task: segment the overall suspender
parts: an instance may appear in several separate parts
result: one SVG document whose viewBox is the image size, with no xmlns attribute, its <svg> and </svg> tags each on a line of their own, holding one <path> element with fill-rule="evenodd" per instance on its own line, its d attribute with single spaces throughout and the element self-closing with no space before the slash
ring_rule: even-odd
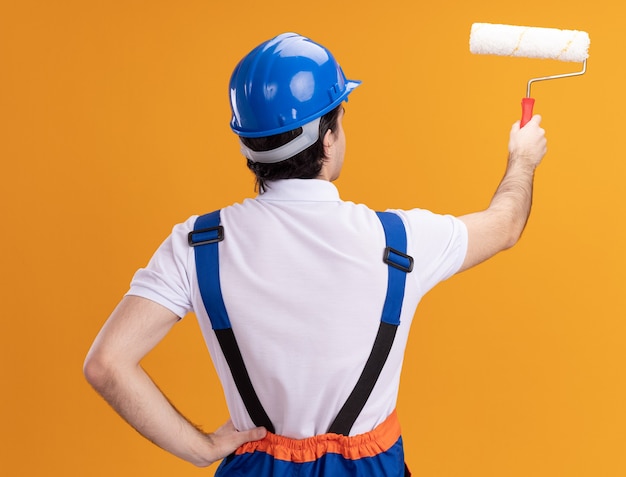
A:
<svg viewBox="0 0 626 477">
<path fill-rule="evenodd" d="M 224 239 L 224 233 L 223 228 L 220 224 L 220 210 L 198 217 L 193 230 L 188 236 L 189 245 L 194 247 L 198 280 L 203 302 L 211 321 L 212 326 L 245 406 L 252 420 L 256 426 L 264 426 L 269 432 L 274 432 L 274 427 L 261 404 L 251 382 L 232 329 L 222 296 L 219 275 L 219 264 L 218 243 Z"/>
<path fill-rule="evenodd" d="M 269 432 L 274 432 L 274 428 L 261 403 L 252 385 L 235 338 L 222 296 L 219 275 L 219 258 L 218 243 L 224 239 L 224 230 L 220 223 L 220 210 L 198 217 L 193 230 L 188 236 L 188 244 L 194 248 L 198 281 L 203 303 L 211 321 L 212 326 L 230 369 L 236 386 L 251 418 L 255 425 L 265 427 Z M 386 212 L 377 212 L 385 233 L 386 245 L 383 256 L 383 261 L 388 264 L 388 286 L 379 329 L 372 350 L 355 387 L 327 432 L 347 435 L 367 401 L 382 370 L 391 349 L 400 320 L 400 316 L 407 273 L 411 272 L 413 265 L 413 258 L 406 255 L 407 241 L 404 226 L 400 217 L 395 214 Z"/>
<path fill-rule="evenodd" d="M 379 327 L 372 350 L 363 370 L 353 390 L 328 430 L 329 433 L 348 435 L 353 425 L 368 399 L 384 366 L 392 346 L 399 323 L 405 287 L 406 273 L 412 272 L 413 264 L 413 258 L 406 255 L 407 243 L 405 230 L 401 218 L 393 213 L 377 212 L 384 229 L 387 246 L 384 251 L 383 260 L 388 266 L 388 280 L 387 291 Z"/>
</svg>

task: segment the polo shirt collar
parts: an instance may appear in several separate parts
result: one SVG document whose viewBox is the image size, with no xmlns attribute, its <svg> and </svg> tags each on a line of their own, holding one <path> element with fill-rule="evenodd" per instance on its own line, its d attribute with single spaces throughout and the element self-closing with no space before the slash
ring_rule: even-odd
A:
<svg viewBox="0 0 626 477">
<path fill-rule="evenodd" d="M 268 201 L 340 201 L 339 193 L 334 184 L 326 180 L 312 179 L 288 179 L 268 182 L 266 191 L 257 196 L 257 200 Z"/>
</svg>

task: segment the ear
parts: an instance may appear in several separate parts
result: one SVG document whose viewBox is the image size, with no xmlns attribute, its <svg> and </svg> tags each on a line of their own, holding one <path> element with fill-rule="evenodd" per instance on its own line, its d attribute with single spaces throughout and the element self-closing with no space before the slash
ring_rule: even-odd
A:
<svg viewBox="0 0 626 477">
<path fill-rule="evenodd" d="M 326 132 L 323 139 L 323 145 L 325 150 L 326 150 L 333 147 L 335 142 L 335 135 L 333 131 L 329 129 Z"/>
</svg>

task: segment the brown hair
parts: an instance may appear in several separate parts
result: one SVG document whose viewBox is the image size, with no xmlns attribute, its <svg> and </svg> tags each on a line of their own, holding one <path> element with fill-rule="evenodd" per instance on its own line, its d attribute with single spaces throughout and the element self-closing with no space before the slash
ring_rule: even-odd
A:
<svg viewBox="0 0 626 477">
<path fill-rule="evenodd" d="M 323 138 L 328 130 L 335 131 L 341 105 L 322 116 L 320 120 L 318 140 L 306 149 L 286 160 L 275 163 L 261 163 L 248 160 L 247 164 L 249 169 L 254 173 L 256 180 L 256 187 L 262 194 L 268 187 L 268 182 L 284 179 L 312 179 L 319 176 L 326 157 L 324 153 Z M 265 151 L 275 149 L 289 142 L 302 133 L 302 128 L 301 127 L 277 135 L 258 138 L 240 138 L 243 144 L 254 151 Z"/>
</svg>

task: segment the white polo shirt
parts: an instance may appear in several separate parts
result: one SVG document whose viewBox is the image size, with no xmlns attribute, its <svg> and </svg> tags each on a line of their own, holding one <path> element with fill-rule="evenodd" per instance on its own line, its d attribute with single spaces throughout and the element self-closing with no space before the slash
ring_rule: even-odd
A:
<svg viewBox="0 0 626 477">
<path fill-rule="evenodd" d="M 352 390 L 370 353 L 378 328 L 387 285 L 387 266 L 382 260 L 385 241 L 382 226 L 374 211 L 363 205 L 342 201 L 335 186 L 325 180 L 295 180 L 273 181 L 265 194 L 222 209 L 221 217 L 225 238 L 219 245 L 221 287 L 232 326 L 253 385 L 278 434 L 297 439 L 325 433 Z M 414 259 L 414 269 L 407 277 L 401 322 L 389 358 L 365 407 L 352 428 L 351 435 L 368 432 L 383 421 L 395 409 L 402 361 L 411 322 L 420 298 L 435 285 L 459 271 L 467 250 L 467 232 L 463 222 L 451 216 L 437 215 L 421 209 L 391 210 L 402 217 L 407 232 L 408 252 Z M 154 255 L 146 268 L 137 271 L 128 294 L 148 298 L 166 307 L 181 317 L 192 311 L 196 314 L 223 387 L 231 416 L 236 427 L 241 430 L 254 427 L 236 388 L 205 311 L 197 282 L 194 253 L 186 240 L 197 216 L 176 226 Z"/>
</svg>

